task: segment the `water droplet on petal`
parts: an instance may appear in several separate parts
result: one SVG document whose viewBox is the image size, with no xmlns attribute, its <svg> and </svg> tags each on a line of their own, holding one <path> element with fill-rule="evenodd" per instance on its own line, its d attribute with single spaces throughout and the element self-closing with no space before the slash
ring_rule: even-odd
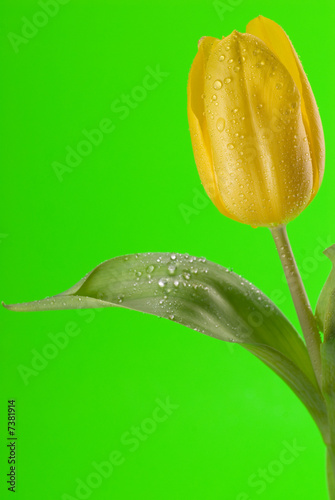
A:
<svg viewBox="0 0 335 500">
<path fill-rule="evenodd" d="M 224 55 L 220 55 L 219 57 L 219 61 L 221 62 L 224 61 L 225 57 Z"/>
<path fill-rule="evenodd" d="M 222 132 L 224 130 L 225 126 L 225 120 L 222 118 L 218 118 L 216 125 L 219 132 Z"/>
<path fill-rule="evenodd" d="M 231 150 L 234 149 L 234 145 L 231 143 L 230 142 L 227 146 L 227 148 Z"/>
<path fill-rule="evenodd" d="M 225 84 L 229 84 L 231 82 L 231 78 L 225 78 L 224 82 Z"/>
<path fill-rule="evenodd" d="M 213 85 L 214 89 L 218 90 L 222 88 L 222 82 L 220 80 L 216 80 Z"/>
</svg>

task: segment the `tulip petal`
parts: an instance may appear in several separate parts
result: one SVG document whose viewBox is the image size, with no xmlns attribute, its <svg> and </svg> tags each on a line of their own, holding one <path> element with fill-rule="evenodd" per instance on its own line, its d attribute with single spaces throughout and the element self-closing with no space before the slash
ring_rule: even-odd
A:
<svg viewBox="0 0 335 500">
<path fill-rule="evenodd" d="M 206 122 L 203 126 L 207 131 L 211 144 L 212 162 L 222 200 L 230 213 L 234 214 L 236 219 L 253 226 L 269 226 L 286 223 L 298 215 L 309 203 L 313 185 L 313 169 L 308 143 L 304 141 L 306 135 L 300 107 L 300 95 L 291 75 L 283 64 L 263 42 L 253 35 L 239 33 L 235 31 L 215 46 L 210 53 L 206 70 L 211 79 L 205 79 L 204 84 Z M 223 120 L 226 127 L 220 126 Z"/>
<path fill-rule="evenodd" d="M 225 215 L 233 219 L 239 220 L 228 212 L 222 201 L 221 195 L 217 188 L 217 182 L 212 162 L 212 153 L 206 125 L 206 118 L 204 114 L 204 103 L 202 97 L 204 93 L 204 82 L 206 75 L 206 66 L 211 50 L 219 43 L 218 39 L 211 37 L 203 37 L 199 42 L 199 49 L 192 65 L 189 76 L 187 89 L 188 97 L 188 117 L 195 160 L 201 181 L 209 197 L 219 210 Z"/>
<path fill-rule="evenodd" d="M 314 176 L 312 200 L 318 190 L 322 181 L 324 170 L 324 136 L 320 116 L 312 90 L 299 58 L 289 38 L 283 29 L 275 22 L 262 16 L 260 16 L 250 21 L 247 27 L 247 32 L 263 40 L 270 50 L 272 50 L 289 71 L 296 84 L 302 99 L 301 104 L 302 113 L 306 132 L 309 141 L 313 164 L 313 170 Z"/>
</svg>

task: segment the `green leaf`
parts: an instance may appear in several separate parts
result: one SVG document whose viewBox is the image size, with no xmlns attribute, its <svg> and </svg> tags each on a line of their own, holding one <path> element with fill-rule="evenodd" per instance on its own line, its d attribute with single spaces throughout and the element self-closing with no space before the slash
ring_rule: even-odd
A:
<svg viewBox="0 0 335 500">
<path fill-rule="evenodd" d="M 322 433 L 326 433 L 327 421 L 325 405 L 316 380 L 305 345 L 294 328 L 283 314 L 260 290 L 244 279 L 225 268 L 201 258 L 197 258 L 186 255 L 166 253 L 149 253 L 118 257 L 102 263 L 73 287 L 61 294 L 39 301 L 4 306 L 14 311 L 36 311 L 64 309 L 107 307 L 121 307 L 140 311 L 169 319 L 221 340 L 238 343 L 255 355 L 279 375 L 301 399 L 317 423 Z"/>
<path fill-rule="evenodd" d="M 334 447 L 335 445 L 335 338 L 333 337 L 328 340 L 321 345 L 322 373 L 322 390 L 326 403 L 328 414 L 330 433 L 330 441 Z"/>
<path fill-rule="evenodd" d="M 331 314 L 331 308 L 329 308 L 329 302 L 332 294 L 335 290 L 335 270 L 334 266 L 335 262 L 335 245 L 333 245 L 323 252 L 332 262 L 332 268 L 330 273 L 322 290 L 317 303 L 316 312 L 316 318 L 320 329 L 324 334 L 325 330 L 325 326 L 326 318 L 327 314 Z"/>
<path fill-rule="evenodd" d="M 332 446 L 332 464 L 334 468 L 333 473 L 335 472 L 335 391 L 335 290 L 333 290 L 328 298 L 327 305 L 327 309 L 324 316 L 324 341 L 321 346 L 322 376 L 322 391 L 325 400 L 328 413 L 328 418 L 330 433 L 329 440 Z"/>
</svg>

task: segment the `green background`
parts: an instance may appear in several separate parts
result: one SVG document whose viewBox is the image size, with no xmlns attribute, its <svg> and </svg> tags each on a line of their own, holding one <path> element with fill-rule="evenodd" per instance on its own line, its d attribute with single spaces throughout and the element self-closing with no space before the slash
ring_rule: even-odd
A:
<svg viewBox="0 0 335 500">
<path fill-rule="evenodd" d="M 324 182 L 314 202 L 289 227 L 289 234 L 313 307 L 331 266 L 321 251 L 335 241 L 333 205 L 335 176 L 333 165 L 334 150 L 333 37 L 335 6 L 332 1 L 284 0 L 271 3 L 267 0 L 221 1 L 224 11 L 220 16 L 212 1 L 69 1 L 28 39 L 14 47 L 7 33 L 21 34 L 26 19 L 44 23 L 40 5 L 35 1 L 1 2 L 1 54 L 4 71 L 1 81 L 1 233 L 0 244 L 2 273 L 0 298 L 8 303 L 34 300 L 66 290 L 103 260 L 127 253 L 153 251 L 189 252 L 232 268 L 254 283 L 277 302 L 298 328 L 297 321 L 270 234 L 266 229 L 254 229 L 224 218 L 203 194 L 193 158 L 186 113 L 186 81 L 201 35 L 221 37 L 236 29 L 243 32 L 248 21 L 261 14 L 278 22 L 288 32 L 303 62 L 319 106 L 326 136 L 327 162 Z M 125 459 L 87 498 L 146 499 L 326 499 L 325 450 L 316 427 L 302 404 L 276 375 L 240 347 L 229 345 L 165 320 L 121 309 L 83 312 L 12 313 L 1 308 L 1 390 L 0 413 L 1 498 L 10 498 L 5 479 L 8 471 L 6 440 L 7 398 L 17 400 L 17 499 L 61 499 L 65 492 L 76 499 L 76 478 L 84 481 L 95 470 L 91 463 L 106 461 L 113 450 L 119 450 Z M 107 117 L 115 127 L 81 162 L 58 179 L 53 162 L 65 163 L 66 147 L 76 148 L 84 138 L 83 131 L 95 129 Z M 157 407 L 156 399 L 167 400 L 179 407 L 132 451 L 119 440 L 133 427 L 144 425 Z M 53 335 L 74 327 L 77 334 L 42 368 L 24 380 L 19 365 L 32 369 L 34 353 L 44 353 Z M 272 470 L 286 444 L 296 441 L 302 449 L 292 463 L 269 475 L 264 492 L 249 483 L 263 469 Z M 165 75 L 153 90 L 138 90 L 150 69 L 158 66 Z M 114 109 L 122 95 L 141 96 L 122 113 Z"/>
</svg>

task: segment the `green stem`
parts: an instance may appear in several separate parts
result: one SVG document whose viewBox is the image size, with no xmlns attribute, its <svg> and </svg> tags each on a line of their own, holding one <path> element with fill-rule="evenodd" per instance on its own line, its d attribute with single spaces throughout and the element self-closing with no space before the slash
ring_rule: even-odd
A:
<svg viewBox="0 0 335 500">
<path fill-rule="evenodd" d="M 327 448 L 327 479 L 329 496 L 330 500 L 335 500 L 335 450 L 334 446 L 329 445 Z"/>
<path fill-rule="evenodd" d="M 319 330 L 306 293 L 287 235 L 286 226 L 278 226 L 270 229 L 283 267 L 286 278 L 294 304 L 301 327 L 306 343 L 307 348 L 315 374 L 318 383 L 321 389 L 321 359 L 320 350 L 321 340 Z"/>
</svg>

